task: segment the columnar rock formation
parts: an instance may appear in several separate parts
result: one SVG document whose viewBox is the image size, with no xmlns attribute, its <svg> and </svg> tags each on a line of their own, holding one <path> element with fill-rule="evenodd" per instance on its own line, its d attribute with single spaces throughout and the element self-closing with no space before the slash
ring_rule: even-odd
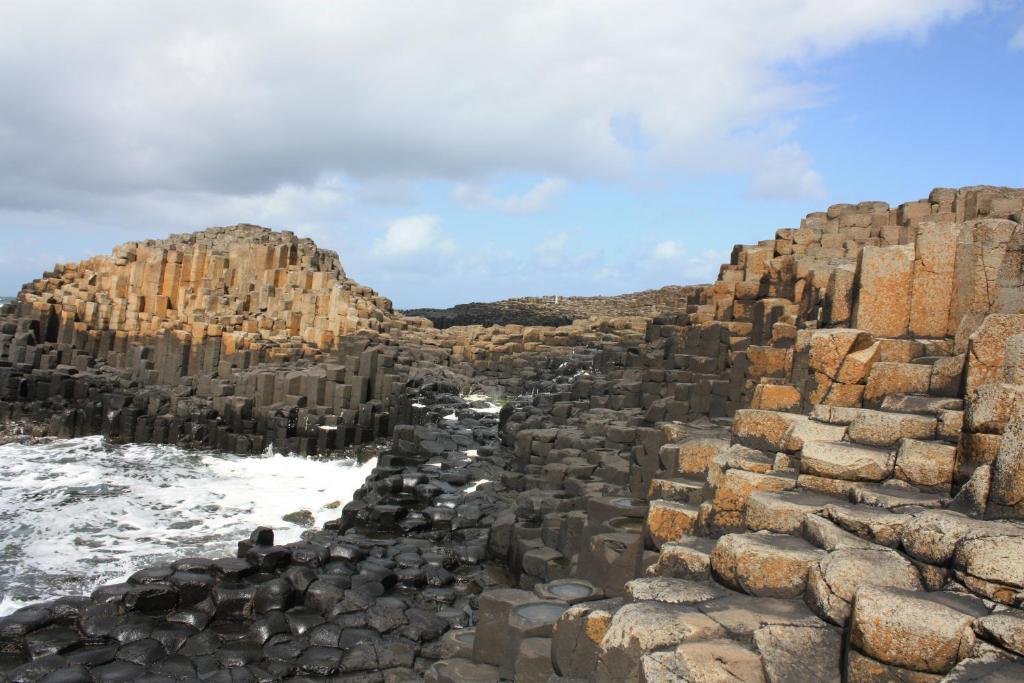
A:
<svg viewBox="0 0 1024 683">
<path fill-rule="evenodd" d="M 159 672 L 167 661 L 203 677 L 352 676 L 361 680 L 514 681 L 921 681 L 1022 680 L 1024 669 L 1024 190 L 974 187 L 939 191 L 893 209 L 880 202 L 833 206 L 757 245 L 736 247 L 715 284 L 684 290 L 656 316 L 590 317 L 565 327 L 469 326 L 437 330 L 421 319 L 404 317 L 364 290 L 342 306 L 322 288 L 344 282 L 334 257 L 296 246 L 319 282 L 279 265 L 268 245 L 295 239 L 246 228 L 234 236 L 266 246 L 220 246 L 236 265 L 212 272 L 257 273 L 290 293 L 266 302 L 235 275 L 157 297 L 174 315 L 124 317 L 102 306 L 129 264 L 73 267 L 31 285 L 2 333 L 2 409 L 12 416 L 36 416 L 77 433 L 99 430 L 118 437 L 257 450 L 267 443 L 307 453 L 391 433 L 391 449 L 338 522 L 283 550 L 258 533 L 240 547 L 237 564 L 190 562 L 141 574 L 124 586 L 102 589 L 81 605 L 56 604 L 0 622 L 0 649 L 19 653 L 21 672 L 61 670 L 86 637 L 103 637 L 124 670 Z M 497 419 L 482 418 L 445 392 L 474 384 L 520 392 Z M 138 657 L 140 628 L 96 627 L 96 619 L 147 624 L 153 634 L 185 619 L 190 628 Z M 307 325 L 304 312 L 334 310 L 331 326 Z M 177 240 L 178 244 L 217 242 L 226 233 Z M 150 314 L 149 299 L 131 309 Z M 203 289 L 223 291 L 215 304 Z"/>
<path fill-rule="evenodd" d="M 56 336 L 61 329 L 76 326 L 91 333 L 109 333 L 145 336 L 172 330 L 198 338 L 232 335 L 231 345 L 238 346 L 298 338 L 318 348 L 328 349 L 341 337 L 365 329 L 378 330 L 395 317 L 388 300 L 346 278 L 336 253 L 319 249 L 311 240 L 251 225 L 240 225 L 230 228 L 215 228 L 192 234 L 172 235 L 169 239 L 127 243 L 115 249 L 111 256 L 98 256 L 77 264 L 57 265 L 55 271 L 24 287 L 20 296 L 23 315 L 31 308 L 40 316 L 57 315 Z"/>
</svg>

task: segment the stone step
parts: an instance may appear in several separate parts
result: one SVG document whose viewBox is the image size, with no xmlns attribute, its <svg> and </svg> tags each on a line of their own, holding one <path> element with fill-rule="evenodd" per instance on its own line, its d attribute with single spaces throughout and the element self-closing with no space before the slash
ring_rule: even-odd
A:
<svg viewBox="0 0 1024 683">
<path fill-rule="evenodd" d="M 765 531 L 750 533 L 728 534 L 720 538 L 710 556 L 712 575 L 720 583 L 734 590 L 761 597 L 798 598 L 805 592 L 809 569 L 825 555 L 823 551 L 799 537 Z"/>
<path fill-rule="evenodd" d="M 850 498 L 853 502 L 897 512 L 907 508 L 925 508 L 938 509 L 943 507 L 951 500 L 947 494 L 924 491 L 905 485 L 901 480 L 890 480 L 881 484 L 860 484 L 851 491 Z"/>
<path fill-rule="evenodd" d="M 645 539 L 649 547 L 660 549 L 665 543 L 679 540 L 687 536 L 691 536 L 698 527 L 700 514 L 697 506 L 668 500 L 651 500 L 644 526 Z"/>
<path fill-rule="evenodd" d="M 663 500 L 698 505 L 705 500 L 705 480 L 694 477 L 674 477 L 670 478 L 656 478 L 651 481 L 647 496 L 649 500 Z"/>
<path fill-rule="evenodd" d="M 672 578 L 700 580 L 710 580 L 710 555 L 717 543 L 716 539 L 694 536 L 663 544 L 658 559 L 647 571 L 648 575 Z"/>
<path fill-rule="evenodd" d="M 847 429 L 848 439 L 852 442 L 878 447 L 890 447 L 896 445 L 901 439 L 908 438 L 922 440 L 932 440 L 937 437 L 938 419 L 934 416 L 908 413 L 861 410 L 850 423 Z"/>
<path fill-rule="evenodd" d="M 863 398 L 865 406 L 872 408 L 878 408 L 889 394 L 929 394 L 932 366 L 911 363 L 897 362 L 875 362 L 872 367 L 867 377 Z"/>
<path fill-rule="evenodd" d="M 581 605 L 566 612 L 555 630 L 556 668 L 578 680 L 622 681 L 629 680 L 662 681 L 693 680 L 791 681 L 804 680 L 839 682 L 843 645 L 842 631 L 819 619 L 801 600 L 751 596 L 710 582 L 659 578 L 638 579 L 626 585 L 627 604 L 597 608 Z"/>
<path fill-rule="evenodd" d="M 792 490 L 780 492 L 759 491 L 752 494 L 748 500 L 745 515 L 747 528 L 754 532 L 764 530 L 782 534 L 797 535 L 802 534 L 804 520 L 806 516 L 820 513 L 827 505 L 839 502 L 836 497 L 802 490 Z"/>
<path fill-rule="evenodd" d="M 938 416 L 944 411 L 948 410 L 959 411 L 963 410 L 963 400 L 959 398 L 938 397 L 924 394 L 890 394 L 883 399 L 880 410 L 887 412 L 906 413 L 923 415 Z"/>
<path fill-rule="evenodd" d="M 825 478 L 846 481 L 867 481 L 880 482 L 891 477 L 893 472 L 895 456 L 891 451 L 852 444 L 844 442 L 814 441 L 805 443 L 800 453 L 800 473 Z"/>
</svg>

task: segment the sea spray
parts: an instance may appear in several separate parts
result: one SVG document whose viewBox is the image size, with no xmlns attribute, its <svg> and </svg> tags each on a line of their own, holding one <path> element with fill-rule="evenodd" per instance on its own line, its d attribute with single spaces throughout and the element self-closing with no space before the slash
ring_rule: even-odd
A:
<svg viewBox="0 0 1024 683">
<path fill-rule="evenodd" d="M 281 519 L 296 510 L 310 510 L 316 527 L 340 515 L 340 504 L 347 503 L 375 465 L 375 459 L 360 463 L 352 458 L 332 460 L 287 456 L 269 450 L 261 456 L 240 457 L 222 453 L 186 451 L 172 446 L 140 444 L 119 446 L 108 444 L 99 436 L 28 445 L 14 443 L 0 446 L 0 515 L 6 521 L 0 556 L 0 614 L 6 614 L 26 603 L 60 596 L 86 593 L 99 584 L 121 581 L 141 567 L 190 555 L 213 556 L 233 555 L 237 543 L 259 524 L 273 527 L 280 542 L 297 541 L 304 528 Z"/>
</svg>

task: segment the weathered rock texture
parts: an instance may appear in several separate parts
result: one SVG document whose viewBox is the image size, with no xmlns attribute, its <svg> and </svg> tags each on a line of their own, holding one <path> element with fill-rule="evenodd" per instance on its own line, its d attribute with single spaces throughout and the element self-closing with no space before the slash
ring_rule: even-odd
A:
<svg viewBox="0 0 1024 683">
<path fill-rule="evenodd" d="M 253 449 L 266 442 L 309 452 L 393 432 L 393 449 L 337 523 L 308 537 L 328 558 L 289 591 L 281 622 L 235 640 L 225 635 L 256 627 L 247 594 L 278 578 L 262 564 L 277 556 L 256 538 L 242 549 L 246 574 L 210 579 L 228 585 L 204 605 L 218 639 L 189 631 L 205 645 L 136 645 L 138 629 L 99 632 L 121 663 L 149 650 L 143 669 L 182 655 L 202 678 L 351 675 L 363 680 L 667 681 L 1020 680 L 1024 675 L 1024 355 L 1023 190 L 975 187 L 933 190 L 928 199 L 891 208 L 880 202 L 833 206 L 754 246 L 737 246 L 715 284 L 689 290 L 655 316 L 589 317 L 560 328 L 508 326 L 434 328 L 421 319 L 403 317 L 367 293 L 336 309 L 338 322 L 355 306 L 358 331 L 263 322 L 246 332 L 254 308 L 246 304 L 237 322 L 200 321 L 223 326 L 215 344 L 166 316 L 137 329 L 107 329 L 77 311 L 102 298 L 80 265 L 67 295 L 63 278 L 36 282 L 3 332 L 3 410 L 115 434 Z M 0 623 L 5 645 L 23 671 L 64 669 L 91 631 L 98 601 L 115 624 L 167 620 L 183 595 L 126 587 L 104 589 L 75 611 L 56 604 Z M 503 409 L 499 419 L 479 420 L 443 392 L 475 384 L 524 394 Z M 432 630 L 409 631 L 411 609 L 440 615 Z M 395 590 L 433 582 L 455 587 L 417 597 Z M 276 302 L 265 306 L 268 320 L 291 319 Z M 330 634 L 315 636 L 296 624 L 310 618 Z M 217 663 L 195 658 L 193 646 L 218 653 Z M 331 259 L 317 257 L 336 282 L 342 277 Z M 156 569 L 135 583 L 167 582 Z M 444 543 L 453 548 L 446 563 L 435 554 Z M 365 546 L 365 557 L 333 544 Z M 338 586 L 320 574 L 345 574 Z M 421 596 L 445 605 L 431 612 Z"/>
</svg>

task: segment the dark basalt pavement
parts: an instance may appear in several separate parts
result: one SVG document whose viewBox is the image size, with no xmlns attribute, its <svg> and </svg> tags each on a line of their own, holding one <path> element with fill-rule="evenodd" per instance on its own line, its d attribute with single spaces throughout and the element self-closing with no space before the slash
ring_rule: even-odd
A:
<svg viewBox="0 0 1024 683">
<path fill-rule="evenodd" d="M 505 569 L 486 563 L 488 534 L 499 513 L 515 504 L 512 493 L 481 481 L 499 482 L 510 460 L 497 449 L 499 414 L 485 411 L 454 394 L 452 387 L 427 383 L 414 398 L 421 405 L 423 426 L 398 426 L 390 449 L 381 454 L 376 468 L 338 520 L 304 534 L 300 542 L 275 546 L 273 531 L 260 527 L 238 545 L 237 557 L 183 559 L 137 572 L 126 583 L 100 587 L 89 597 L 64 598 L 22 609 L 0 620 L 0 680 L 61 682 L 94 681 L 272 681 L 276 680 L 403 681 L 422 680 L 423 673 L 442 655 L 442 636 L 449 630 L 471 625 L 481 590 L 510 583 Z"/>
</svg>

